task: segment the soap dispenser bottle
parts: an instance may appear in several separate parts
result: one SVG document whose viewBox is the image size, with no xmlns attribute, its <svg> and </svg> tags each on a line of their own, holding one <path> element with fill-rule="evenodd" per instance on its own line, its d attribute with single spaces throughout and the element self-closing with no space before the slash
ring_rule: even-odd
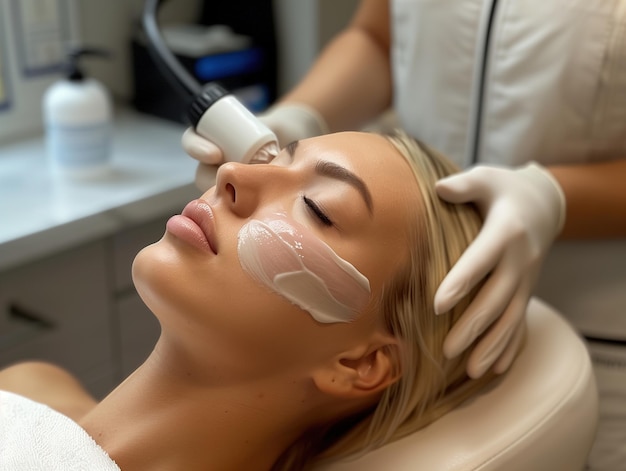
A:
<svg viewBox="0 0 626 471">
<path fill-rule="evenodd" d="M 109 169 L 111 156 L 112 126 L 112 101 L 106 88 L 97 80 L 86 77 L 80 67 L 80 59 L 86 55 L 106 57 L 107 53 L 101 50 L 88 48 L 79 48 L 69 52 L 64 79 L 57 81 L 46 90 L 43 99 L 43 110 L 46 138 L 46 148 L 53 172 L 65 176 L 81 178 L 104 175 Z"/>
</svg>

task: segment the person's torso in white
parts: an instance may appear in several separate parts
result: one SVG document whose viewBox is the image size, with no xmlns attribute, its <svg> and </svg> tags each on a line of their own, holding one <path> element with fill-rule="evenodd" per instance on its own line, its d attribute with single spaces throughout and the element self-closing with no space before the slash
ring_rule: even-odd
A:
<svg viewBox="0 0 626 471">
<path fill-rule="evenodd" d="M 394 86 L 394 107 L 401 125 L 414 136 L 446 154 L 462 167 L 483 163 L 517 166 L 533 160 L 546 165 L 626 157 L 626 0 L 391 0 L 392 62 Z M 557 242 L 545 263 L 536 293 L 567 316 L 585 335 L 626 341 L 626 239 L 610 241 L 582 242 Z"/>
</svg>

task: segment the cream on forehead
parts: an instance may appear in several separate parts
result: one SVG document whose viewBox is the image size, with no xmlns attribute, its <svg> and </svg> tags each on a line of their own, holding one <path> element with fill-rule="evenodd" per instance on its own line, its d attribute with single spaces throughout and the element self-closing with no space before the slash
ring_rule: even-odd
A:
<svg viewBox="0 0 626 471">
<path fill-rule="evenodd" d="M 238 252 L 241 265 L 249 275 L 311 314 L 316 321 L 324 323 L 351 322 L 368 303 L 370 292 L 369 280 L 351 264 L 338 256 L 332 249 L 313 234 L 305 227 L 289 219 L 283 213 L 264 220 L 251 220 L 240 229 L 238 236 Z"/>
</svg>

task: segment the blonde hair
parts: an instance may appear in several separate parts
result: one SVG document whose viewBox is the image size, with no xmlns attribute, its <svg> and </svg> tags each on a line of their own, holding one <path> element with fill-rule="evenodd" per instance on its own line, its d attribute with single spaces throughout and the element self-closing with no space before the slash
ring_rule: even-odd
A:
<svg viewBox="0 0 626 471">
<path fill-rule="evenodd" d="M 403 355 L 399 362 L 402 370 L 400 379 L 384 392 L 375 407 L 359 415 L 308 433 L 286 453 L 276 465 L 275 470 L 304 470 L 320 463 L 365 453 L 416 431 L 437 419 L 484 386 L 493 377 L 487 374 L 478 380 L 472 380 L 466 374 L 465 367 L 469 351 L 453 359 L 446 359 L 443 354 L 444 337 L 472 300 L 478 286 L 449 312 L 441 315 L 435 315 L 433 303 L 435 292 L 445 276 L 477 234 L 481 225 L 480 215 L 472 205 L 447 204 L 435 194 L 435 184 L 438 179 L 457 172 L 458 168 L 445 157 L 401 132 L 384 135 L 409 164 L 418 183 L 421 198 L 420 207 L 415 208 L 414 224 L 408 224 L 410 245 L 408 262 L 385 286 L 379 302 L 380 311 L 388 330 L 401 341 Z"/>
</svg>

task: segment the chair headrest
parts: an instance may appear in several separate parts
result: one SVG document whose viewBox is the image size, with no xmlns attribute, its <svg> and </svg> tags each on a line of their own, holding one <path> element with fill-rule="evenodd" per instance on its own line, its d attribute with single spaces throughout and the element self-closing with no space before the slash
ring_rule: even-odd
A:
<svg viewBox="0 0 626 471">
<path fill-rule="evenodd" d="M 420 431 L 353 460 L 322 467 L 318 471 L 379 471 L 384 469 L 395 471 L 422 469 L 433 471 L 488 471 L 492 470 L 525 471 L 582 470 L 592 444 L 598 419 L 598 402 L 596 386 L 589 355 L 585 344 L 569 324 L 554 310 L 538 300 L 533 298 L 527 312 L 528 335 L 526 343 L 514 364 L 508 372 L 495 380 L 488 388 Z"/>
</svg>

